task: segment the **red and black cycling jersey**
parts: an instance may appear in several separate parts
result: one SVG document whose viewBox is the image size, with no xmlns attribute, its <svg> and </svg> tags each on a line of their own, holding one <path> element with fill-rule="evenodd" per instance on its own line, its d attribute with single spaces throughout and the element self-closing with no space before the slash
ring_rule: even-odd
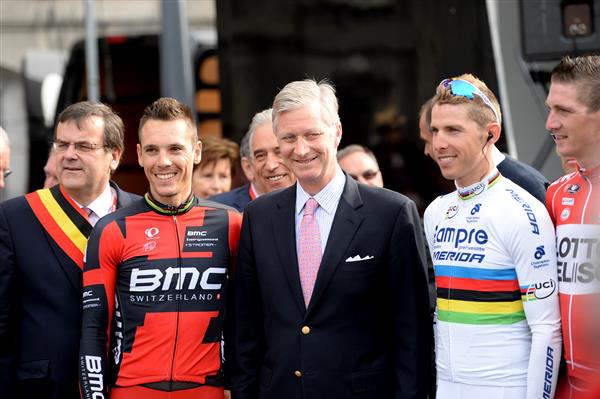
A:
<svg viewBox="0 0 600 399">
<path fill-rule="evenodd" d="M 146 194 L 145 198 L 100 220 L 89 237 L 84 264 L 83 319 L 80 353 L 80 387 L 84 398 L 107 398 L 108 386 L 131 386 L 165 382 L 169 384 L 186 383 L 222 386 L 221 337 L 225 310 L 228 275 L 235 260 L 241 224 L 241 214 L 222 205 L 190 197 L 183 205 L 177 208 L 163 206 Z"/>
<path fill-rule="evenodd" d="M 580 393 L 597 384 L 600 373 L 600 355 L 597 338 L 598 317 L 596 312 L 600 297 L 600 214 L 600 165 L 592 169 L 579 168 L 578 171 L 562 177 L 550 185 L 547 192 L 547 208 L 556 227 L 558 284 L 561 310 L 564 350 L 570 387 Z"/>
</svg>

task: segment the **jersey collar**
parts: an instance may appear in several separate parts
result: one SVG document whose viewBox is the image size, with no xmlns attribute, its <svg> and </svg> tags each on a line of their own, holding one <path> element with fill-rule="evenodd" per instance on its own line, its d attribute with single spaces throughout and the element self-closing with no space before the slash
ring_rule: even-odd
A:
<svg viewBox="0 0 600 399">
<path fill-rule="evenodd" d="M 488 190 L 500 180 L 501 176 L 498 170 L 495 167 L 486 177 L 479 182 L 464 188 L 457 186 L 457 192 L 460 200 L 468 200 L 477 196 Z"/>
<path fill-rule="evenodd" d="M 584 168 L 580 166 L 578 166 L 578 171 L 581 175 L 586 177 L 590 179 L 591 181 L 596 182 L 600 181 L 600 164 L 590 168 Z"/>
<path fill-rule="evenodd" d="M 188 197 L 183 203 L 178 206 L 174 206 L 162 204 L 154 198 L 150 192 L 147 192 L 144 197 L 145 201 L 152 209 L 158 213 L 168 215 L 176 215 L 185 213 L 189 211 L 192 207 L 194 203 L 195 197 L 192 192 Z"/>
</svg>

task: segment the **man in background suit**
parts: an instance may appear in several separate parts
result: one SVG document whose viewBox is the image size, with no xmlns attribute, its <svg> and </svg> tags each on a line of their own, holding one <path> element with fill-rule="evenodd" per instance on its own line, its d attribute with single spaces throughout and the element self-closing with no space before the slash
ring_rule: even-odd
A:
<svg viewBox="0 0 600 399">
<path fill-rule="evenodd" d="M 33 398 L 72 399 L 79 398 L 78 381 L 78 353 L 81 325 L 82 266 L 86 242 L 94 224 L 101 217 L 130 202 L 136 197 L 121 190 L 110 181 L 110 175 L 117 167 L 124 148 L 122 120 L 107 106 L 99 103 L 83 102 L 71 105 L 59 115 L 54 140 L 57 172 L 60 184 L 48 189 L 44 189 L 4 202 L 0 207 L 0 398 Z"/>
<path fill-rule="evenodd" d="M 429 312 L 427 283 L 423 265 L 424 259 L 423 236 L 415 204 L 403 195 L 391 191 L 361 184 L 343 173 L 336 160 L 336 153 L 342 134 L 334 88 L 326 83 L 306 80 L 288 83 L 275 97 L 273 109 L 273 124 L 283 160 L 297 177 L 298 184 L 251 202 L 244 213 L 237 269 L 234 279 L 232 335 L 229 341 L 232 397 L 238 399 L 265 399 L 426 398 L 432 328 Z"/>
<path fill-rule="evenodd" d="M 242 167 L 247 178 L 250 182 L 231 191 L 211 197 L 211 200 L 233 207 L 242 213 L 248 203 L 259 196 L 275 190 L 288 187 L 294 183 L 295 177 L 282 160 L 280 154 L 279 146 L 272 127 L 272 109 L 268 108 L 254 115 L 250 124 L 248 131 L 242 140 L 240 147 L 240 154 Z"/>
</svg>

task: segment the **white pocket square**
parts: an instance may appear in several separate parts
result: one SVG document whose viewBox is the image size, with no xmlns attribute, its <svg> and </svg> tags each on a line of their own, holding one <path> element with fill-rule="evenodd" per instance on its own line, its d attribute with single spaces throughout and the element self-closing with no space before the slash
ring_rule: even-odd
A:
<svg viewBox="0 0 600 399">
<path fill-rule="evenodd" d="M 346 260 L 346 262 L 356 262 L 360 261 L 369 260 L 374 258 L 374 256 L 369 256 L 361 257 L 360 255 L 356 255 L 353 257 L 348 257 Z"/>
</svg>

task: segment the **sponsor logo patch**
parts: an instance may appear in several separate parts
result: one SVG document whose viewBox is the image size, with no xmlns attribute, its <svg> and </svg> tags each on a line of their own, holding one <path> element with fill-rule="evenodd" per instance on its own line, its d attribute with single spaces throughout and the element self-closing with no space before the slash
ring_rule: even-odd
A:
<svg viewBox="0 0 600 399">
<path fill-rule="evenodd" d="M 536 250 L 534 254 L 535 259 L 539 260 L 540 259 L 545 255 L 545 252 L 543 244 L 542 246 L 537 246 Z"/>
<path fill-rule="evenodd" d="M 575 199 L 571 197 L 565 197 L 563 198 L 562 199 L 562 205 L 573 206 L 575 202 Z"/>
<path fill-rule="evenodd" d="M 528 286 L 521 286 L 521 291 L 523 301 L 531 301 L 539 299 L 544 299 L 552 295 L 556 290 L 557 283 L 552 279 L 541 282 L 533 283 Z"/>
<path fill-rule="evenodd" d="M 578 184 L 572 184 L 567 188 L 567 192 L 571 194 L 574 194 L 579 191 L 580 187 L 580 185 Z"/>
<path fill-rule="evenodd" d="M 145 243 L 143 247 L 144 252 L 148 252 L 153 250 L 156 246 L 156 241 L 152 241 Z"/>
<path fill-rule="evenodd" d="M 471 245 L 472 244 L 485 245 L 488 241 L 488 235 L 486 231 L 482 229 L 469 229 L 469 230 L 461 228 L 446 227 L 436 230 L 434 237 L 434 243 L 442 243 L 444 242 L 453 243 L 454 248 L 459 248 L 459 244 Z"/>
<path fill-rule="evenodd" d="M 216 237 L 211 237 L 210 233 L 206 227 L 192 226 L 188 226 L 185 232 L 185 236 L 183 248 L 183 252 L 198 252 L 210 250 L 210 247 L 215 247 L 220 239 Z"/>
<path fill-rule="evenodd" d="M 552 385 L 553 369 L 554 363 L 553 350 L 549 345 L 547 348 L 547 353 L 545 365 L 545 371 L 544 386 L 543 399 L 549 399 L 552 392 Z"/>
<path fill-rule="evenodd" d="M 458 206 L 454 205 L 455 206 L 450 206 L 447 211 L 445 217 L 446 219 L 450 219 L 454 217 L 458 212 Z"/>
<path fill-rule="evenodd" d="M 565 208 L 561 213 L 560 217 L 563 221 L 567 219 L 570 215 L 570 210 L 567 208 Z"/>
<path fill-rule="evenodd" d="M 472 214 L 470 215 L 474 215 L 480 211 L 481 205 L 479 202 L 478 204 L 477 204 L 472 208 L 470 213 Z"/>
<path fill-rule="evenodd" d="M 159 233 L 159 229 L 156 227 L 152 227 L 147 229 L 146 229 L 144 233 L 148 239 L 157 238 L 158 238 Z"/>
</svg>

